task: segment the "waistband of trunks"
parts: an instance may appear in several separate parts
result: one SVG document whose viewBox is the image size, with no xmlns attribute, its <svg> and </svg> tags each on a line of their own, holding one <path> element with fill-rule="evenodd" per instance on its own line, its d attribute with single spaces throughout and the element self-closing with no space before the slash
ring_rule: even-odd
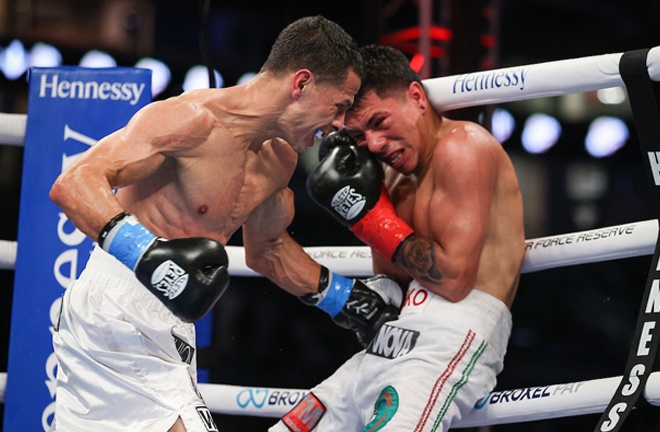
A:
<svg viewBox="0 0 660 432">
<path fill-rule="evenodd" d="M 132 301 L 138 302 L 148 309 L 160 315 L 175 317 L 172 313 L 155 294 L 148 290 L 136 277 L 133 271 L 100 247 L 97 244 L 89 259 L 81 278 L 90 277 L 101 274 L 108 280 L 115 280 L 118 282 L 110 284 L 113 288 L 121 291 L 119 294 L 126 297 Z"/>
<path fill-rule="evenodd" d="M 509 309 L 504 302 L 485 292 L 474 288 L 466 298 L 458 302 L 453 302 L 422 287 L 417 281 L 413 281 L 409 288 L 426 291 L 428 305 L 422 309 L 424 314 L 431 314 L 439 319 L 446 320 L 454 320 L 464 323 L 472 328 L 478 333 L 492 341 L 496 350 L 504 352 L 512 328 L 512 317 Z M 411 304 L 405 305 L 401 313 L 402 317 L 409 313 L 415 313 L 416 307 Z M 491 334 L 498 337 L 487 337 Z"/>
</svg>

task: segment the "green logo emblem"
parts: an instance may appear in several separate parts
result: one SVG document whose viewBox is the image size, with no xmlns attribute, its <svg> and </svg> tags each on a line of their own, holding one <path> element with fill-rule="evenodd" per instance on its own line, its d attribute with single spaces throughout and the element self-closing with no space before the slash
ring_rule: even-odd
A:
<svg viewBox="0 0 660 432">
<path fill-rule="evenodd" d="M 390 386 L 386 386 L 381 392 L 375 403 L 373 416 L 370 422 L 364 427 L 363 432 L 375 432 L 381 430 L 395 414 L 399 405 L 399 399 L 398 394 L 394 387 Z"/>
</svg>

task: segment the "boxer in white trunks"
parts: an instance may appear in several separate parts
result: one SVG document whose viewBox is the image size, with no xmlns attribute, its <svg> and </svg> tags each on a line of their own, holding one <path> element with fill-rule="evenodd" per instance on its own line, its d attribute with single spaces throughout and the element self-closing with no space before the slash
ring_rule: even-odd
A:
<svg viewBox="0 0 660 432">
<path fill-rule="evenodd" d="M 346 115 L 346 130 L 326 137 L 321 147 L 319 165 L 309 176 L 307 186 L 312 198 L 374 250 L 373 268 L 376 273 L 386 273 L 409 287 L 399 318 L 383 324 L 369 345 L 339 368 L 337 372 L 310 391 L 309 395 L 272 427 L 269 432 L 446 431 L 495 386 L 497 374 L 501 371 L 511 328 L 510 308 L 517 290 L 524 253 L 524 235 L 522 199 L 514 168 L 503 148 L 485 129 L 471 122 L 451 120 L 432 110 L 421 82 L 403 54 L 390 47 L 369 46 L 362 49 L 365 73 L 354 105 Z"/>
<path fill-rule="evenodd" d="M 250 213 L 291 193 L 287 186 L 297 164 L 297 154 L 313 145 L 317 130 L 327 133 L 343 128 L 345 114 L 359 88 L 362 61 L 354 40 L 336 24 L 319 16 L 299 19 L 281 32 L 260 72 L 248 83 L 228 88 L 191 91 L 166 100 L 151 103 L 138 112 L 125 127 L 100 140 L 68 168 L 54 183 L 50 196 L 79 230 L 99 242 L 79 280 L 65 291 L 59 325 L 53 337 L 58 366 L 55 419 L 51 429 L 64 432 L 88 431 L 214 431 L 218 429 L 196 388 L 194 322 L 210 310 L 228 285 L 227 258 L 223 246 L 236 230 L 253 218 Z M 328 308 L 338 324 L 363 334 L 365 319 L 352 320 L 357 313 L 344 307 L 350 298 L 369 298 L 374 308 L 384 301 L 364 284 Z M 282 285 L 297 297 L 316 292 L 322 269 L 315 263 L 300 268 L 296 285 Z M 249 260 L 263 248 L 254 242 L 271 224 L 246 226 L 246 253 Z M 296 251 L 304 262 L 312 261 L 298 245 Z"/>
</svg>

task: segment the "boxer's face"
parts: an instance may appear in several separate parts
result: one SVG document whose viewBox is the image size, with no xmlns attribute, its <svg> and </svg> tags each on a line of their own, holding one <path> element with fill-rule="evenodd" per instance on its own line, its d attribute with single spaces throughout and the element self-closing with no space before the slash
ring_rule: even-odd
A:
<svg viewBox="0 0 660 432">
<path fill-rule="evenodd" d="M 350 135 L 357 141 L 358 145 L 365 146 L 382 161 L 401 173 L 410 174 L 417 170 L 419 162 L 419 145 L 421 141 L 419 123 L 420 113 L 414 102 L 405 91 L 396 92 L 380 97 L 375 91 L 369 90 L 360 101 L 358 106 L 351 110 L 346 117 L 346 128 Z"/>
<path fill-rule="evenodd" d="M 326 135 L 333 131 L 341 130 L 344 126 L 345 116 L 348 109 L 352 104 L 360 85 L 360 78 L 351 70 L 342 84 L 338 85 L 333 83 L 316 81 L 313 76 L 307 81 L 300 85 L 297 111 L 298 115 L 290 120 L 299 124 L 300 135 L 299 144 L 293 147 L 300 152 L 313 145 L 315 136 L 319 130 Z"/>
</svg>

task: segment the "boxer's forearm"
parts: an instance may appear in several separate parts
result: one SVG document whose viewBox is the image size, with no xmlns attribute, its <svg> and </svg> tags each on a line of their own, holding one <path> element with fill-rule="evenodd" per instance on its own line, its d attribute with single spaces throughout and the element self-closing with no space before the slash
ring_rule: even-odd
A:
<svg viewBox="0 0 660 432">
<path fill-rule="evenodd" d="M 289 293 L 296 296 L 312 294 L 317 291 L 321 269 L 320 265 L 309 256 L 300 245 L 285 232 L 282 232 L 277 238 L 258 243 L 250 242 L 245 242 L 246 262 L 248 266 L 270 280 Z"/>
</svg>

